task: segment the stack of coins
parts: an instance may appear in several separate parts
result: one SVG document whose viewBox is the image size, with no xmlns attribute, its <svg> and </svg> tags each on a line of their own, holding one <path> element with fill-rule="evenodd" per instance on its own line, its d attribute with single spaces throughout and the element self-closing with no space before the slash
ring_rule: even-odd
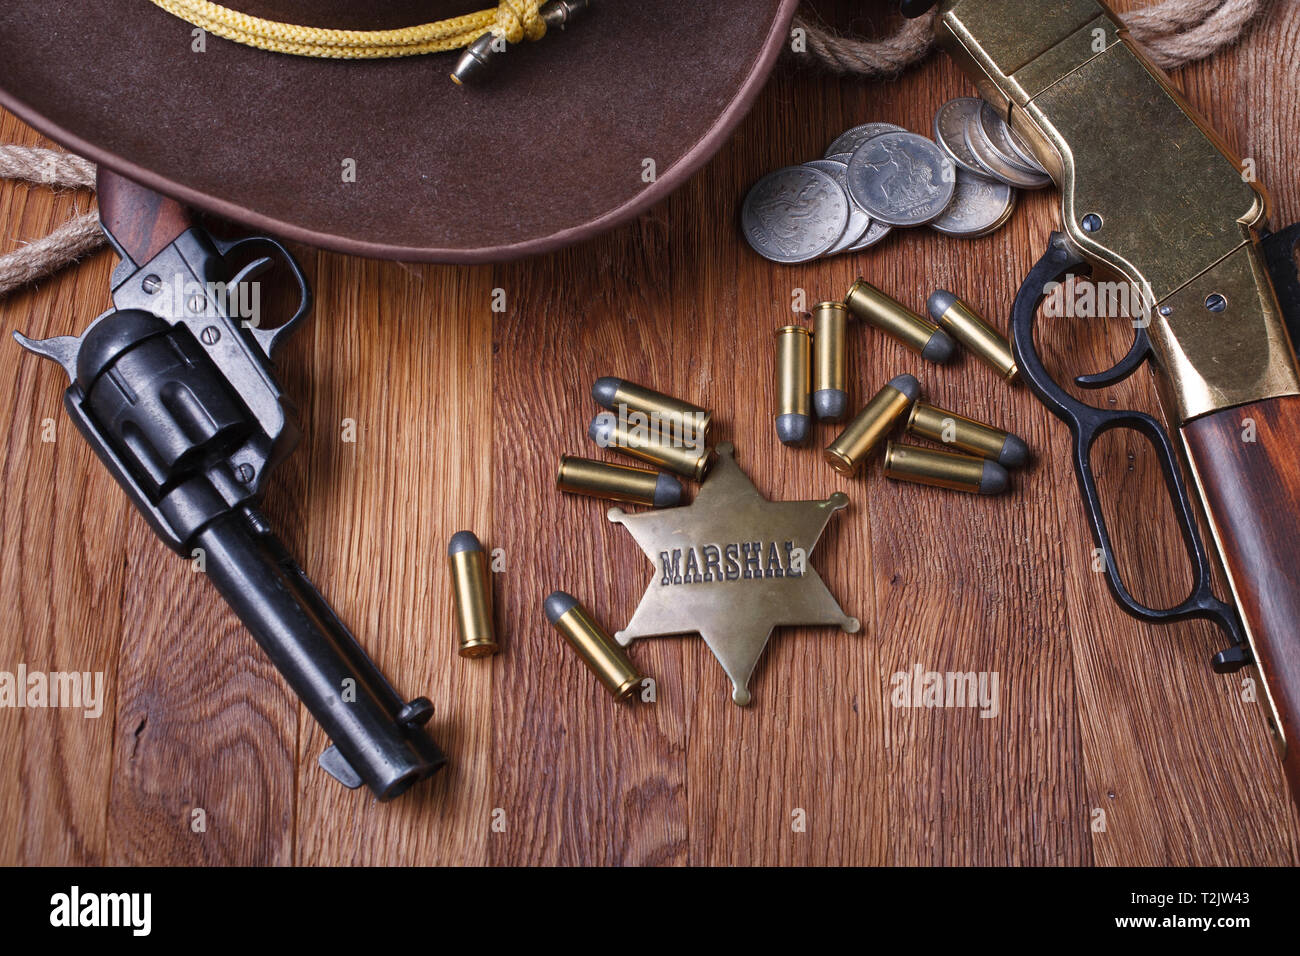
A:
<svg viewBox="0 0 1300 956">
<path fill-rule="evenodd" d="M 945 234 L 972 237 L 985 235 L 999 228 L 1010 216 L 1015 204 L 1016 189 L 1037 189 L 1049 185 L 1052 179 L 1030 149 L 990 104 L 980 98 L 967 97 L 950 100 L 941 107 L 934 119 L 934 139 L 957 167 L 957 195 L 950 210 L 930 224 L 933 228 Z"/>
<path fill-rule="evenodd" d="M 645 468 L 570 455 L 561 455 L 555 484 L 562 492 L 660 508 L 677 506 L 684 501 L 684 489 L 678 475 L 701 482 L 714 458 L 709 442 L 712 415 L 710 411 L 621 378 L 603 377 L 594 382 L 591 392 L 594 401 L 603 409 L 590 423 L 587 436 L 602 448 L 626 454 L 657 467 Z"/>
<path fill-rule="evenodd" d="M 867 123 L 852 128 L 834 139 L 821 159 L 776 170 L 759 180 L 746 195 L 740 222 L 747 241 L 758 253 L 775 262 L 794 263 L 865 249 L 881 241 L 893 228 L 927 225 L 944 234 L 971 238 L 987 235 L 1007 222 L 1014 208 L 1017 188 L 1042 188 L 1052 180 L 1032 152 L 992 106 L 977 98 L 958 98 L 943 105 L 934 118 L 934 140 L 888 123 Z"/>
<path fill-rule="evenodd" d="M 950 100 L 941 107 L 934 119 L 935 140 L 960 169 L 987 180 L 993 180 L 1014 188 L 1035 189 L 1051 184 L 1050 176 L 1028 146 L 990 103 L 978 98 L 967 97 Z"/>
</svg>

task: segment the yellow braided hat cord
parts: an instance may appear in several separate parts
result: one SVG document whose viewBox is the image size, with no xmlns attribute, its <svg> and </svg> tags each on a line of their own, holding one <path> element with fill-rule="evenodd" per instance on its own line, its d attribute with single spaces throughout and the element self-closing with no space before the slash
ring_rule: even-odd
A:
<svg viewBox="0 0 1300 956">
<path fill-rule="evenodd" d="M 150 0 L 158 7 L 210 33 L 261 50 L 303 56 L 350 59 L 386 58 L 449 51 L 467 46 L 489 31 L 510 43 L 540 39 L 546 33 L 546 24 L 537 12 L 542 0 L 501 0 L 497 7 L 454 18 L 394 30 L 338 30 L 297 25 L 254 17 L 207 0 Z"/>
</svg>

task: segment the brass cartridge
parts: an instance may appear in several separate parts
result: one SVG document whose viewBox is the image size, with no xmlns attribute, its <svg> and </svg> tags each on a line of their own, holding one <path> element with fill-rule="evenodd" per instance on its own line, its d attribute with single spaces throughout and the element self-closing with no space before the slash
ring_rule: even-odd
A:
<svg viewBox="0 0 1300 956">
<path fill-rule="evenodd" d="M 920 394 L 920 385 L 914 376 L 904 374 L 895 377 L 882 388 L 825 450 L 824 458 L 839 473 L 850 476 L 858 471 L 869 453 L 890 431 Z"/>
<path fill-rule="evenodd" d="M 544 609 L 549 621 L 578 653 L 586 665 L 618 700 L 625 700 L 632 696 L 644 678 L 631 662 L 624 651 L 575 598 L 563 591 L 557 590 L 548 596 L 544 603 Z"/>
<path fill-rule="evenodd" d="M 668 473 L 567 455 L 561 455 L 556 484 L 561 491 L 609 500 L 662 508 L 672 507 L 682 503 L 683 489 L 679 480 Z"/>
<path fill-rule="evenodd" d="M 626 416 L 630 412 L 640 412 L 653 422 L 668 423 L 684 440 L 697 441 L 702 446 L 707 446 L 712 416 L 711 411 L 626 380 L 614 377 L 601 377 L 593 385 L 591 394 L 595 402 L 602 407 Z"/>
<path fill-rule="evenodd" d="M 822 302 L 813 309 L 813 324 L 812 397 L 814 409 L 819 420 L 837 422 L 843 418 L 847 410 L 848 400 L 846 380 L 847 364 L 846 348 L 848 309 L 842 302 Z"/>
<path fill-rule="evenodd" d="M 605 411 L 598 414 L 593 418 L 588 430 L 589 437 L 601 447 L 616 450 L 697 481 L 702 480 L 714 458 L 713 452 L 697 440 L 685 440 L 645 425 L 630 423 L 614 412 Z"/>
<path fill-rule="evenodd" d="M 811 335 L 805 327 L 790 324 L 776 331 L 776 383 L 778 404 L 775 425 L 779 440 L 786 445 L 795 446 L 804 444 L 809 437 L 811 425 L 810 372 L 811 348 Z"/>
<path fill-rule="evenodd" d="M 845 305 L 855 316 L 894 337 L 927 360 L 940 364 L 947 362 L 955 352 L 955 345 L 947 333 L 884 293 L 862 278 L 857 278 L 845 296 Z"/>
<path fill-rule="evenodd" d="M 459 636 L 459 653 L 461 657 L 474 658 L 495 655 L 499 649 L 493 626 L 492 600 L 490 576 L 485 550 L 476 535 L 469 531 L 460 531 L 452 536 L 448 548 L 449 564 Z"/>
<path fill-rule="evenodd" d="M 1005 468 L 997 462 L 960 453 L 905 444 L 889 441 L 886 446 L 884 474 L 892 479 L 985 495 L 999 494 L 1009 486 L 1009 476 Z"/>
<path fill-rule="evenodd" d="M 935 291 L 929 298 L 927 305 L 930 314 L 947 332 L 984 362 L 999 372 L 1008 383 L 1014 382 L 1018 375 L 1018 367 L 1008 340 L 993 328 L 967 304 L 950 292 L 941 289 Z"/>
<path fill-rule="evenodd" d="M 913 407 L 905 428 L 910 433 L 985 458 L 991 459 L 1008 468 L 1022 467 L 1028 461 L 1028 446 L 1017 436 L 965 416 L 922 402 L 918 402 Z"/>
</svg>

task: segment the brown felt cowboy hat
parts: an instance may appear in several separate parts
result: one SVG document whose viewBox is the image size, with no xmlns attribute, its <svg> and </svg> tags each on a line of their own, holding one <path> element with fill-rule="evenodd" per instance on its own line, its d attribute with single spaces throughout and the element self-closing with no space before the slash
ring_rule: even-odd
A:
<svg viewBox="0 0 1300 956">
<path fill-rule="evenodd" d="M 64 146 L 167 195 L 265 232 L 344 252 L 399 259 L 456 262 L 490 261 L 558 248 L 630 218 L 676 188 L 717 150 L 748 108 L 780 52 L 797 0 L 593 0 L 582 17 L 534 42 L 510 44 L 490 77 L 461 87 L 448 79 L 461 54 L 450 51 L 381 59 L 331 59 L 272 52 L 222 38 L 147 0 L 43 0 L 0 5 L 0 103 Z M 394 30 L 494 8 L 491 0 L 226 0 L 227 11 L 294 25 L 345 30 Z M 512 0 L 501 5 L 507 18 L 534 5 Z"/>
</svg>

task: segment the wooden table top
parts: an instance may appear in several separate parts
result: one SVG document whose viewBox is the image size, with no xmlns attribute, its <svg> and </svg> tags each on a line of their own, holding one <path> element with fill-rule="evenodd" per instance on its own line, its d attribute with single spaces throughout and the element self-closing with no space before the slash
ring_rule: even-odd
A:
<svg viewBox="0 0 1300 956">
<path fill-rule="evenodd" d="M 914 372 L 935 404 L 1012 428 L 1036 454 L 1009 494 L 985 499 L 887 481 L 877 460 L 856 480 L 836 476 L 816 449 L 787 450 L 774 437 L 771 330 L 791 319 L 797 289 L 811 302 L 840 296 L 859 273 L 917 310 L 936 286 L 957 291 L 1004 329 L 1015 290 L 1060 218 L 1055 190 L 1025 195 L 1007 227 L 979 241 L 901 229 L 871 251 L 801 266 L 773 266 L 750 251 L 737 230 L 739 201 L 761 173 L 814 157 L 844 128 L 873 119 L 927 132 L 937 107 L 972 88 L 941 54 L 892 83 L 839 80 L 785 60 L 733 140 L 687 186 L 632 224 L 553 256 L 478 268 L 397 265 L 298 249 L 316 291 L 316 313 L 280 359 L 283 384 L 301 410 L 305 441 L 275 477 L 265 510 L 316 583 L 403 694 L 428 694 L 437 707 L 430 729 L 451 758 L 446 771 L 389 805 L 344 789 L 315 766 L 327 740 L 213 589 L 153 537 L 61 411 L 62 374 L 7 341 L 15 328 L 35 336 L 76 333 L 108 305 L 108 252 L 0 303 L 0 413 L 8 431 L 0 448 L 0 669 L 103 671 L 105 712 L 0 709 L 0 864 L 391 864 L 1276 864 L 1300 862 L 1300 826 L 1246 679 L 1209 669 L 1224 639 L 1205 623 L 1150 627 L 1125 616 L 1105 593 L 1067 456 L 1068 433 L 1021 387 L 1009 388 L 974 360 L 935 368 L 875 332 L 852 331 L 851 386 L 859 403 L 893 374 Z M 656 703 L 614 704 L 545 622 L 540 603 L 556 587 L 578 594 L 613 631 L 631 617 L 652 570 L 627 531 L 605 520 L 605 503 L 558 494 L 552 482 L 560 453 L 589 453 L 590 383 L 601 374 L 627 377 L 707 406 L 757 488 L 774 500 L 848 494 L 852 506 L 833 519 L 811 562 L 862 630 L 778 629 L 752 679 L 753 705 L 735 707 L 723 671 L 697 637 L 643 640 L 630 651 L 659 687 Z M 1255 159 L 1280 226 L 1300 215 L 1300 105 L 1286 52 L 1300 44 L 1300 7 L 1278 3 L 1236 48 L 1177 72 L 1179 83 L 1240 154 Z M 1093 459 L 1110 496 L 1108 515 L 1141 596 L 1174 598 L 1189 577 L 1153 459 L 1140 440 L 1116 434 Z M 494 584 L 502 654 L 478 662 L 457 657 L 444 549 L 451 533 L 470 527 L 505 560 Z M 999 712 L 891 707 L 892 674 L 921 670 L 997 672 Z M 46 233 L 92 197 L 0 183 L 0 252 Z M 1042 347 L 1059 372 L 1102 369 L 1127 346 L 1124 329 L 1065 319 L 1045 333 Z M 1092 399 L 1154 408 L 1146 372 Z M 0 142 L 41 143 L 31 130 L 3 115 Z"/>
</svg>

